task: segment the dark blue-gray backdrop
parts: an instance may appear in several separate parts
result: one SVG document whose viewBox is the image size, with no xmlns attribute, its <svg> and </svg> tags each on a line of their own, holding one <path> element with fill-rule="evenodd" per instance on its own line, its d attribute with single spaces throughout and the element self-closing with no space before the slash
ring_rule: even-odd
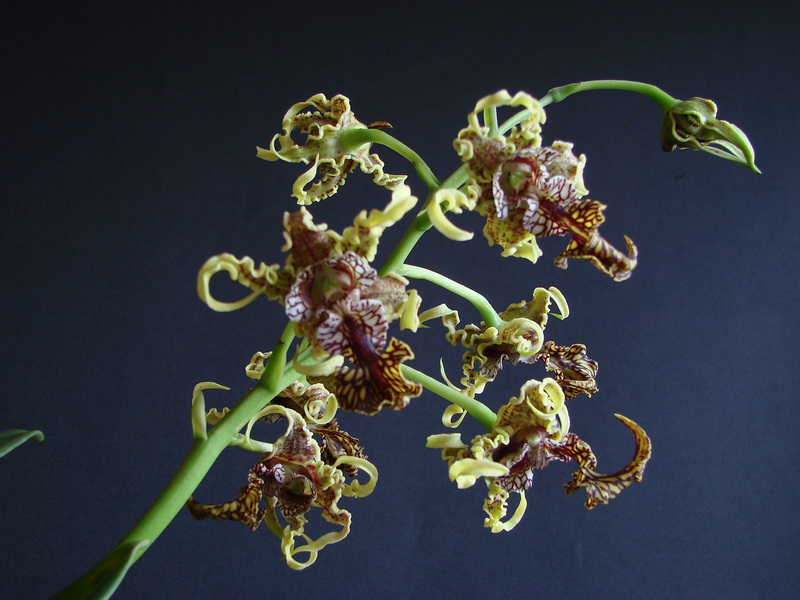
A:
<svg viewBox="0 0 800 600">
<path fill-rule="evenodd" d="M 276 538 L 229 522 L 196 522 L 184 511 L 129 573 L 117 598 L 593 598 L 790 598 L 798 587 L 798 290 L 798 14 L 790 2 L 536 3 L 434 3 L 416 13 L 404 4 L 249 2 L 139 3 L 28 3 L 4 14 L 2 28 L 2 185 L 0 323 L 0 428 L 43 429 L 46 441 L 28 443 L 0 460 L 0 595 L 9 599 L 46 597 L 88 568 L 126 532 L 170 477 L 190 443 L 189 398 L 196 381 L 214 380 L 234 389 L 207 394 L 210 405 L 231 403 L 249 387 L 241 368 L 256 349 L 269 349 L 284 324 L 281 307 L 264 299 L 233 315 L 212 313 L 195 296 L 195 272 L 208 256 L 226 251 L 270 262 L 281 261 L 281 214 L 293 207 L 289 188 L 302 167 L 256 160 L 254 147 L 268 143 L 288 106 L 319 92 L 348 94 L 361 121 L 391 121 L 394 135 L 417 150 L 441 177 L 460 165 L 451 143 L 477 99 L 501 88 L 541 95 L 552 87 L 583 79 L 620 78 L 648 81 L 679 97 L 708 96 L 751 137 L 763 175 L 705 154 L 660 151 L 657 107 L 647 99 L 630 93 L 595 92 L 578 95 L 548 109 L 544 140 L 569 139 L 589 158 L 584 178 L 594 198 L 608 204 L 603 234 L 617 246 L 625 233 L 638 243 L 641 261 L 631 280 L 617 285 L 584 261 L 560 272 L 551 262 L 567 240 L 544 240 L 545 257 L 536 265 L 501 257 L 481 237 L 461 246 L 430 235 L 411 258 L 482 290 L 500 308 L 529 297 L 534 287 L 557 285 L 571 302 L 572 316 L 547 328 L 557 343 L 583 342 L 600 365 L 599 394 L 571 402 L 572 429 L 594 446 L 602 471 L 620 468 L 632 453 L 631 436 L 612 414 L 623 413 L 647 428 L 655 450 L 644 480 L 607 506 L 585 511 L 582 494 L 564 495 L 571 465 L 554 464 L 538 475 L 524 521 L 511 533 L 493 534 L 482 528 L 484 485 L 457 491 L 436 451 L 424 448 L 426 435 L 440 432 L 441 400 L 426 393 L 402 412 L 341 418 L 380 469 L 380 483 L 370 498 L 341 502 L 354 513 L 353 533 L 301 573 L 282 565 Z M 315 207 L 319 219 L 340 230 L 363 207 L 383 206 L 389 195 L 356 172 L 338 195 Z M 203 501 L 226 501 L 240 486 L 255 456 L 231 449 L 196 492 Z M 417 337 L 402 333 L 418 354 L 415 366 L 436 373 L 441 355 L 455 378 L 460 350 L 448 346 L 436 325 Z M 506 369 L 487 396 L 496 407 L 539 370 Z M 427 307 L 448 298 L 421 284 Z M 407 167 L 385 152 L 391 173 Z M 464 227 L 480 228 L 480 218 L 458 218 Z M 413 174 L 408 180 L 418 194 L 425 191 Z"/>
</svg>

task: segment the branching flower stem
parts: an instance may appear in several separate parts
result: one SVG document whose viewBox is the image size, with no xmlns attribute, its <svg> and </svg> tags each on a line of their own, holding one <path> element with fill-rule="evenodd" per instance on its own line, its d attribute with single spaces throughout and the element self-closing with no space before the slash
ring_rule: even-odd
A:
<svg viewBox="0 0 800 600">
<path fill-rule="evenodd" d="M 390 271 L 398 271 L 423 234 L 432 226 L 425 208 L 436 190 L 447 188 L 459 189 L 468 179 L 466 164 L 459 167 L 449 176 L 441 184 L 421 157 L 384 131 L 355 129 L 341 134 L 351 141 L 373 142 L 382 144 L 395 150 L 410 161 L 428 187 L 429 194 L 421 211 L 411 223 L 403 237 L 388 258 L 381 271 L 382 275 Z M 568 84 L 552 89 L 538 101 L 542 107 L 559 102 L 578 92 L 596 90 L 616 90 L 629 91 L 645 95 L 655 101 L 664 113 L 680 101 L 654 85 L 634 81 L 622 80 L 592 80 Z M 484 111 L 485 122 L 492 134 L 497 133 L 504 134 L 530 116 L 530 111 L 526 109 L 520 111 L 498 126 L 496 109 Z"/>
<path fill-rule="evenodd" d="M 109 577 L 121 579 L 127 569 L 164 530 L 185 504 L 223 450 L 231 445 L 241 430 L 253 416 L 293 382 L 303 377 L 287 363 L 287 352 L 294 338 L 293 326 L 289 323 L 274 349 L 259 381 L 205 436 L 196 436 L 191 448 L 170 482 L 147 511 L 115 548 L 90 570 L 54 596 L 52 600 L 73 600 L 107 598 L 117 586 L 118 580 L 108 582 Z M 462 165 L 443 181 L 439 180 L 421 157 L 410 148 L 384 131 L 376 129 L 351 128 L 340 131 L 337 142 L 347 152 L 369 143 L 384 145 L 409 160 L 428 189 L 427 199 L 380 271 L 382 275 L 391 271 L 410 277 L 429 281 L 470 301 L 478 310 L 487 326 L 498 326 L 502 321 L 486 298 L 473 290 L 428 269 L 404 263 L 421 236 L 433 226 L 425 209 L 438 189 L 459 189 L 468 179 L 466 166 Z M 551 89 L 539 102 L 542 107 L 558 102 L 577 92 L 593 90 L 626 90 L 646 95 L 655 101 L 664 112 L 679 102 L 655 86 L 638 82 L 619 80 L 596 80 L 571 84 Z M 406 377 L 465 410 L 491 432 L 497 415 L 482 403 L 411 367 L 403 364 L 402 371 Z M 484 111 L 485 122 L 491 133 L 505 133 L 529 116 L 528 109 L 519 112 L 498 126 L 496 109 Z M 120 556 L 128 552 L 129 564 L 119 573 Z"/>
<path fill-rule="evenodd" d="M 559 102 L 576 93 L 585 91 L 600 90 L 618 90 L 634 92 L 647 96 L 657 103 L 662 112 L 666 112 L 680 101 L 654 85 L 625 80 L 593 80 L 569 84 L 551 89 L 546 95 L 539 99 L 539 103 L 543 108 L 551 104 Z M 501 133 L 505 133 L 528 117 L 531 112 L 526 109 L 515 114 L 502 124 L 499 129 Z"/>
</svg>

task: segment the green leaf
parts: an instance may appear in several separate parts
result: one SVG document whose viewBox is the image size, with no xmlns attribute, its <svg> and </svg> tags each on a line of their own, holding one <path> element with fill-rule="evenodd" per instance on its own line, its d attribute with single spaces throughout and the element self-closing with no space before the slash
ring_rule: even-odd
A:
<svg viewBox="0 0 800 600">
<path fill-rule="evenodd" d="M 30 431 L 17 429 L 0 432 L 0 458 L 18 446 L 32 438 L 42 442 L 44 435 L 41 431 L 35 430 Z"/>
<path fill-rule="evenodd" d="M 150 541 L 146 540 L 129 542 L 116 548 L 90 571 L 54 596 L 49 600 L 106 600 L 111 597 L 140 553 L 149 546 Z"/>
</svg>

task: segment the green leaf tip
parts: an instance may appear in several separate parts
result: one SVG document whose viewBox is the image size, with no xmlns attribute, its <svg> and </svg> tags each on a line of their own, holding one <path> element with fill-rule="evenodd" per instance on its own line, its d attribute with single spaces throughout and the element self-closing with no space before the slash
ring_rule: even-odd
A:
<svg viewBox="0 0 800 600">
<path fill-rule="evenodd" d="M 150 544 L 149 540 L 135 540 L 119 546 L 112 551 L 98 564 L 90 571 L 54 596 L 49 600 L 106 600 L 112 596 L 137 558 Z"/>
<path fill-rule="evenodd" d="M 44 434 L 38 430 L 29 430 L 14 429 L 0 432 L 0 457 L 4 456 L 14 449 L 30 439 L 34 439 L 41 442 L 44 438 Z"/>
</svg>

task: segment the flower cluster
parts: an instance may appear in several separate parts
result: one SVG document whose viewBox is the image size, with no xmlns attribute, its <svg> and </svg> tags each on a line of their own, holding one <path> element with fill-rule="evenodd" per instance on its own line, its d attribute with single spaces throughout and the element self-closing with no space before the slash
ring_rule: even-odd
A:
<svg viewBox="0 0 800 600">
<path fill-rule="evenodd" d="M 589 357 L 583 344 L 561 346 L 543 338 L 552 299 L 560 309 L 559 318 L 565 318 L 570 310 L 557 288 L 536 288 L 531 301 L 513 304 L 499 314 L 499 326 L 469 324 L 458 330 L 458 315 L 454 310 L 441 314 L 449 342 L 464 345 L 462 392 L 472 397 L 483 392 L 486 384 L 494 380 L 505 362 L 515 365 L 541 362 L 556 378 L 530 379 L 521 387 L 519 395 L 500 408 L 489 433 L 475 437 L 469 446 L 463 443 L 459 433 L 431 435 L 427 446 L 442 449 L 442 457 L 448 464 L 450 477 L 461 488 L 470 487 L 481 477 L 485 478 L 490 492 L 483 509 L 488 514 L 484 524 L 494 532 L 510 530 L 520 521 L 526 509 L 525 491 L 533 485 L 534 471 L 542 469 L 553 460 L 577 462 L 579 467 L 565 488 L 569 494 L 579 488 L 585 488 L 588 498 L 585 506 L 591 509 L 597 504 L 605 504 L 633 482 L 641 480 L 650 452 L 650 441 L 643 429 L 630 419 L 617 415 L 632 431 L 636 440 L 636 453 L 628 466 L 610 475 L 595 473 L 597 460 L 589 445 L 570 431 L 570 420 L 566 401 L 581 394 L 590 396 L 598 390 L 596 382 L 598 363 Z M 464 415 L 460 409 L 449 408 L 441 419 L 447 427 L 458 427 Z M 505 521 L 511 492 L 520 494 L 520 502 L 514 514 Z M 461 418 L 453 422 L 451 417 L 461 412 Z"/>
<path fill-rule="evenodd" d="M 544 346 L 544 330 L 548 321 L 551 301 L 555 301 L 561 312 L 557 316 L 563 319 L 568 315 L 569 309 L 565 299 L 557 288 L 550 289 L 536 288 L 530 301 L 513 304 L 498 314 L 499 322 L 495 325 L 480 324 L 468 324 L 460 329 L 456 329 L 460 319 L 457 311 L 448 311 L 441 315 L 443 325 L 449 330 L 445 338 L 454 345 L 460 344 L 467 349 L 463 356 L 462 392 L 472 397 L 482 392 L 488 382 L 493 381 L 505 362 L 515 365 L 519 363 L 534 363 L 543 359 L 551 370 L 557 372 L 560 384 L 581 376 L 583 391 L 592 394 L 597 364 L 585 355 L 585 347 L 578 345 L 568 348 L 556 346 L 550 341 Z"/>
<path fill-rule="evenodd" d="M 356 119 L 345 96 L 316 95 L 291 107 L 267 149 L 258 148 L 258 158 L 311 164 L 293 185 L 293 195 L 302 206 L 333 195 L 357 166 L 393 195 L 384 209 L 363 210 L 341 234 L 316 223 L 306 207 L 284 215 L 285 263 L 269 265 L 223 253 L 209 259 L 200 270 L 197 286 L 201 299 L 215 311 L 236 311 L 263 295 L 282 304 L 290 325 L 284 335 L 302 338 L 291 362 L 262 363 L 270 354 L 257 354 L 245 371 L 269 389 L 271 399 L 229 443 L 262 454 L 235 499 L 221 504 L 202 504 L 190 498 L 188 508 L 195 517 L 237 520 L 255 530 L 262 521 L 281 539 L 281 549 L 290 567 L 303 568 L 314 562 L 320 549 L 348 535 L 352 515 L 338 505 L 342 498 L 368 495 L 376 483 L 377 470 L 366 458 L 358 440 L 339 428 L 335 415 L 338 408 L 367 415 L 403 408 L 426 387 L 451 402 L 441 421 L 448 427 L 457 428 L 469 413 L 488 429 L 465 444 L 457 432 L 429 436 L 427 446 L 440 449 L 451 479 L 462 489 L 486 480 L 485 525 L 494 532 L 510 530 L 522 519 L 536 471 L 554 461 L 578 464 L 565 491 L 586 490 L 586 508 L 607 503 L 642 476 L 651 452 L 651 441 L 638 423 L 615 414 L 634 435 L 635 453 L 628 465 L 608 475 L 597 472 L 597 459 L 589 445 L 571 431 L 567 400 L 597 392 L 598 363 L 589 357 L 584 344 L 559 345 L 544 336 L 549 317 L 566 318 L 570 308 L 557 288 L 536 288 L 531 299 L 514 304 L 499 312 L 478 292 L 433 271 L 404 262 L 414 244 L 431 226 L 452 240 L 467 242 L 473 235 L 453 225 L 444 214 L 473 210 L 485 218 L 484 234 L 490 244 L 501 245 L 503 255 L 538 260 L 537 238 L 570 235 L 566 249 L 554 259 L 557 267 L 566 268 L 569 259 L 586 259 L 615 281 L 627 280 L 637 263 L 637 248 L 626 235 L 624 253 L 600 236 L 606 206 L 588 197 L 583 178 L 586 157 L 573 154 L 573 144 L 559 140 L 542 146 L 543 104 L 524 92 L 512 96 L 503 90 L 479 100 L 453 143 L 463 166 L 441 184 L 417 154 L 381 130 L 389 125 L 381 121 L 368 126 Z M 664 112 L 661 130 L 663 148 L 696 148 L 755 167 L 750 143 L 737 127 L 716 119 L 716 105 L 696 97 L 682 103 L 658 90 L 657 96 Z M 441 382 L 404 364 L 414 356 L 408 344 L 388 334 L 391 322 L 398 321 L 402 329 L 415 331 L 422 321 L 441 317 L 447 342 L 463 347 L 461 386 Z M 372 266 L 381 234 L 415 208 L 417 199 L 405 183 L 406 176 L 385 174 L 383 161 L 371 149 L 378 142 L 408 158 L 428 188 L 428 197 L 382 271 Z M 527 380 L 516 395 L 495 412 L 477 399 L 506 365 L 543 365 L 549 377 Z M 461 327 L 458 313 L 442 304 L 418 315 L 421 299 L 405 277 L 425 279 L 470 301 L 484 319 Z M 192 404 L 195 441 L 204 442 L 207 424 L 218 425 L 229 413 L 205 410 L 202 390 L 221 385 L 199 384 Z M 250 290 L 236 302 L 221 302 L 211 294 L 210 279 L 222 270 Z M 304 531 L 308 512 L 315 506 L 336 529 L 314 540 Z M 286 424 L 285 432 L 273 443 L 255 441 L 249 434 L 258 421 Z M 516 106 L 522 110 L 503 126 L 497 126 L 497 109 Z M 576 92 L 584 83 L 548 93 L 548 103 Z M 519 494 L 518 507 L 508 516 L 511 493 Z M 369 474 L 369 483 L 358 483 L 359 470 Z M 307 552 L 304 563 L 295 556 Z"/>
</svg>

